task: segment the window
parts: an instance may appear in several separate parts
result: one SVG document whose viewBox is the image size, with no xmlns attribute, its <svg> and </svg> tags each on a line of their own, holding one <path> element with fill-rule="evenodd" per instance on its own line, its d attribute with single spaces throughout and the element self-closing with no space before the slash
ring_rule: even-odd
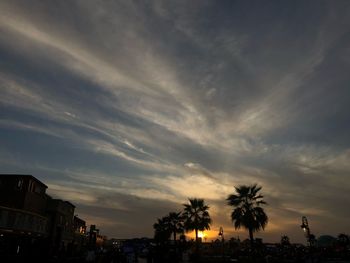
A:
<svg viewBox="0 0 350 263">
<path fill-rule="evenodd" d="M 34 192 L 39 194 L 43 191 L 40 190 L 42 190 L 40 186 L 36 185 L 34 185 Z"/>
<path fill-rule="evenodd" d="M 34 190 L 32 189 L 33 187 L 34 182 L 32 181 L 29 182 L 28 192 L 32 192 Z"/>
<path fill-rule="evenodd" d="M 23 184 L 23 180 L 21 179 L 20 178 L 17 182 L 17 187 L 18 189 L 22 189 Z"/>
</svg>

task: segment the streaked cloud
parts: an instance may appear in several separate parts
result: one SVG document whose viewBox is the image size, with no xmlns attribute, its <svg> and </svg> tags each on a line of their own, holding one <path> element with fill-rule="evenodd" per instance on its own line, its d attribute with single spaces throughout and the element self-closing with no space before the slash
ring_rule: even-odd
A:
<svg viewBox="0 0 350 263">
<path fill-rule="evenodd" d="M 0 166 L 3 173 L 31 173 L 49 185 L 49 193 L 56 197 L 67 198 L 77 205 L 77 212 L 91 223 L 96 223 L 106 235 L 119 237 L 152 236 L 152 225 L 156 219 L 173 210 L 179 211 L 188 197 L 203 197 L 209 203 L 214 222 L 212 236 L 223 225 L 226 235 L 246 237 L 245 231 L 234 231 L 230 221 L 230 210 L 224 198 L 233 191 L 235 185 L 260 183 L 269 206 L 270 222 L 265 232 L 258 234 L 268 240 L 278 240 L 282 234 L 288 234 L 293 241 L 303 241 L 303 234 L 298 229 L 302 215 L 308 216 L 316 235 L 327 229 L 333 235 L 346 231 L 349 212 L 343 209 L 343 203 L 349 201 L 346 193 L 349 189 L 349 89 L 349 4 L 345 1 L 313 3 L 251 2 L 174 2 L 154 1 L 146 3 L 93 1 L 54 2 L 22 1 L 0 2 L 0 131 L 1 135 Z"/>
</svg>

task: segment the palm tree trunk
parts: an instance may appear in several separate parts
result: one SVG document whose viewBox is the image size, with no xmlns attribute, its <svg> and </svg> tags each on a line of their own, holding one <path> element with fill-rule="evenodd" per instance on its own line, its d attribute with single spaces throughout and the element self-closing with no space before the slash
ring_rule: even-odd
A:
<svg viewBox="0 0 350 263">
<path fill-rule="evenodd" d="M 195 253 L 196 255 L 195 262 L 197 262 L 198 258 L 197 258 L 199 254 L 199 246 L 198 233 L 198 229 L 195 229 L 195 234 L 196 238 L 195 242 L 196 240 L 195 245 L 196 250 Z"/>
<path fill-rule="evenodd" d="M 249 234 L 251 246 L 252 251 L 254 248 L 254 242 L 253 231 L 250 227 L 249 230 Z"/>
<path fill-rule="evenodd" d="M 174 244 L 176 243 L 176 231 L 173 232 Z"/>
</svg>

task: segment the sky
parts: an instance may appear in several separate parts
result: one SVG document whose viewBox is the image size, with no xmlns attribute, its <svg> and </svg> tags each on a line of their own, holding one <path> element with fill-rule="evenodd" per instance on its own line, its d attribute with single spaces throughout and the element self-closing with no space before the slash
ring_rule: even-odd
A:
<svg viewBox="0 0 350 263">
<path fill-rule="evenodd" d="M 219 228 L 223 227 L 225 237 L 248 238 L 247 230 L 235 230 L 230 219 L 231 209 L 224 200 L 234 192 L 234 186 L 258 184 L 268 205 L 264 208 L 270 220 L 266 229 L 255 235 L 269 242 L 279 242 L 281 235 L 289 235 L 291 242 L 306 242 L 301 229 L 301 216 L 307 216 L 312 234 L 316 235 L 350 233 L 349 219 L 350 161 L 350 1 L 327 1 L 50 1 L 0 0 L 0 173 L 32 174 L 47 185 L 49 195 L 70 201 L 77 206 L 75 212 L 89 224 L 96 224 L 102 234 L 116 238 L 152 237 L 155 220 L 172 211 L 181 211 L 188 198 L 204 198 L 213 221 L 208 238 L 218 238 Z"/>
</svg>

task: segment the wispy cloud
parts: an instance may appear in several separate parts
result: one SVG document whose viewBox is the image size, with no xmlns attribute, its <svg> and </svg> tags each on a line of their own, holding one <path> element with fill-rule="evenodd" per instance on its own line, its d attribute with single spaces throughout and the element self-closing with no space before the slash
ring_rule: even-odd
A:
<svg viewBox="0 0 350 263">
<path fill-rule="evenodd" d="M 283 231 L 299 241 L 303 237 L 294 231 L 302 214 L 312 216 L 317 230 L 321 230 L 325 223 L 339 221 L 330 231 L 330 235 L 343 231 L 346 225 L 341 219 L 350 215 L 340 207 L 350 186 L 347 179 L 349 172 L 350 129 L 348 111 L 349 97 L 348 54 L 350 21 L 347 14 L 350 6 L 339 3 L 324 3 L 312 7 L 307 3 L 297 3 L 295 8 L 287 8 L 283 2 L 261 7 L 261 3 L 194 3 L 153 1 L 149 3 L 76 1 L 69 3 L 58 3 L 2 1 L 0 5 L 0 131 L 1 135 L 0 162 L 3 172 L 32 173 L 47 183 L 51 194 L 77 202 L 78 213 L 107 228 L 112 236 L 120 234 L 114 229 L 122 225 L 124 236 L 152 235 L 152 222 L 171 210 L 179 210 L 188 197 L 202 197 L 208 200 L 215 223 L 213 229 L 222 224 L 230 235 L 245 234 L 233 230 L 229 217 L 230 209 L 225 203 L 225 197 L 234 190 L 234 185 L 260 183 L 269 205 L 270 222 L 263 236 L 271 240 L 279 238 Z M 134 218 L 146 217 L 143 223 Z"/>
</svg>

